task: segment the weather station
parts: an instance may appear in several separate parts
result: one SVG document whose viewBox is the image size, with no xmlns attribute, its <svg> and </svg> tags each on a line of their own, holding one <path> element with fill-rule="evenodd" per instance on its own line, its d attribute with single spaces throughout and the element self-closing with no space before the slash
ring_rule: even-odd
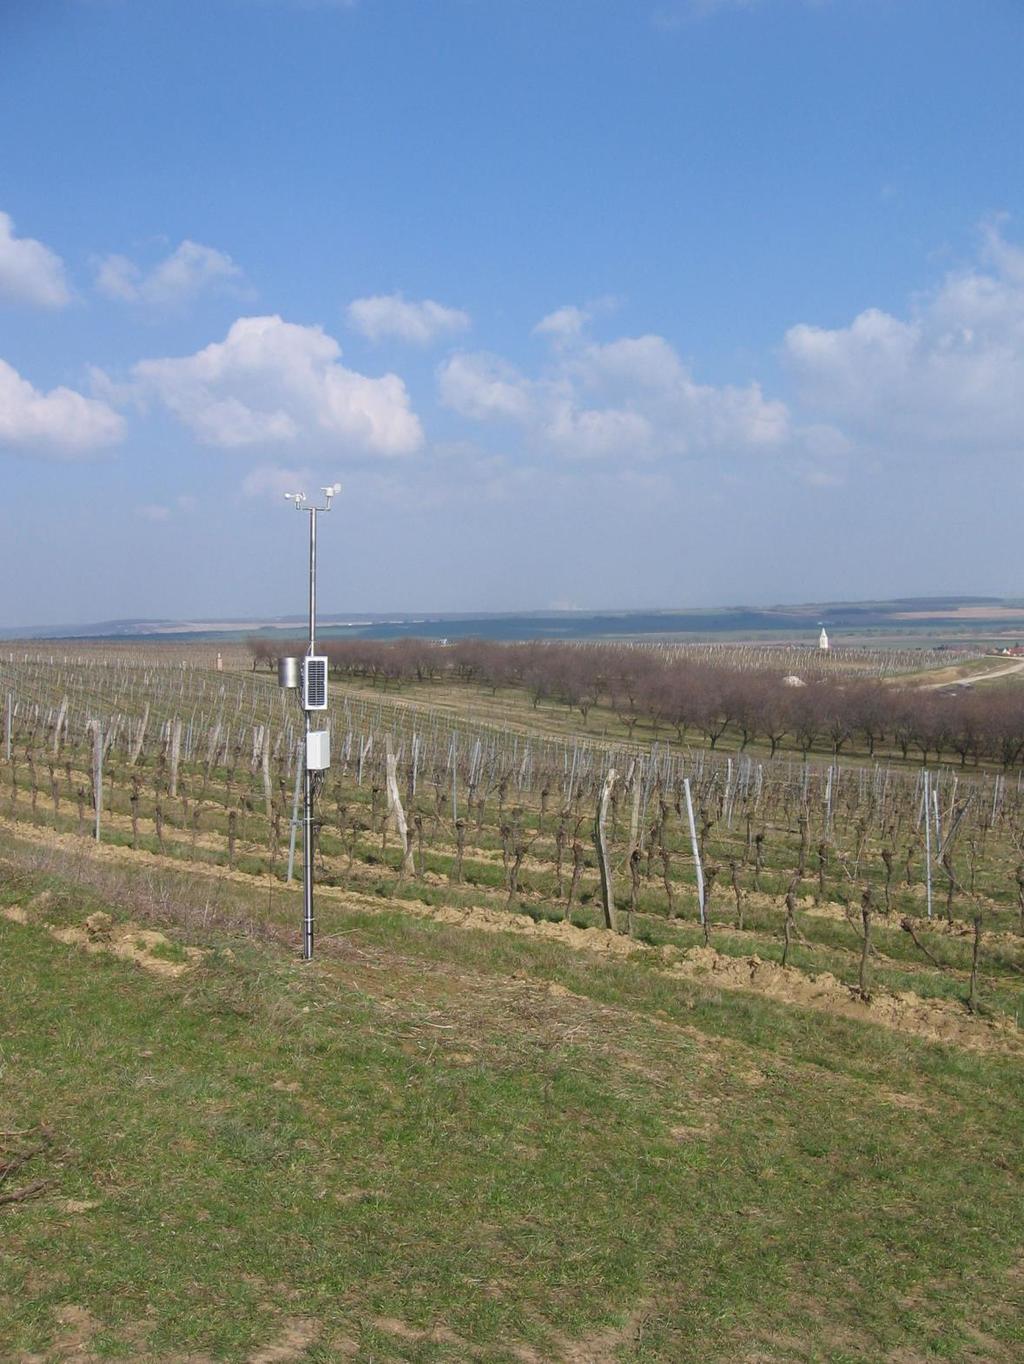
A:
<svg viewBox="0 0 1024 1364">
<path fill-rule="evenodd" d="M 308 625 L 308 641 L 305 656 L 280 658 L 278 665 L 278 682 L 282 689 L 295 691 L 304 717 L 303 766 L 303 882 L 304 900 L 301 953 L 303 960 L 311 960 L 314 952 L 314 806 L 330 763 L 330 729 L 315 727 L 316 717 L 328 710 L 328 658 L 316 653 L 316 612 L 317 518 L 320 513 L 330 511 L 333 498 L 341 492 L 340 482 L 321 488 L 323 505 L 310 504 L 305 494 L 298 492 L 283 494 L 297 510 L 309 514 Z"/>
</svg>

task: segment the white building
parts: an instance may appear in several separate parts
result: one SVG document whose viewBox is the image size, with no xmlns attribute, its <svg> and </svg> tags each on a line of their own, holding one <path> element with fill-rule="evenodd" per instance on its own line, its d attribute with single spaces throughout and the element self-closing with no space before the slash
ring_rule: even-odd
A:
<svg viewBox="0 0 1024 1364">
<path fill-rule="evenodd" d="M 824 627 L 822 627 L 819 639 L 819 650 L 826 652 L 830 650 L 830 644 L 828 636 Z"/>
</svg>

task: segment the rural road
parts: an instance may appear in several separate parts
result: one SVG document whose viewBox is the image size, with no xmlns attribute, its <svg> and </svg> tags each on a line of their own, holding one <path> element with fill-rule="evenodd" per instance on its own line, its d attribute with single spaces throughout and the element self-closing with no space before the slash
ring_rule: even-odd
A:
<svg viewBox="0 0 1024 1364">
<path fill-rule="evenodd" d="M 970 687 L 979 682 L 986 682 L 1024 671 L 1024 659 L 1018 659 L 1011 663 L 1002 665 L 987 671 L 977 673 L 955 680 L 928 684 L 923 690 L 941 689 L 952 686 L 963 687 Z"/>
</svg>

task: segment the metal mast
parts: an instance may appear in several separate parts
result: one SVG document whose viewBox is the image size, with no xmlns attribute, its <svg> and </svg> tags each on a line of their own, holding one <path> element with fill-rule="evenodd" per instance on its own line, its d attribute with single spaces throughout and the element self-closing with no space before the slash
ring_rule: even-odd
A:
<svg viewBox="0 0 1024 1364">
<path fill-rule="evenodd" d="M 302 940 L 302 959 L 312 960 L 314 948 L 314 840 L 313 817 L 315 774 L 309 763 L 309 738 L 312 727 L 311 713 L 304 687 L 301 693 L 304 721 L 303 772 L 303 888 L 304 898 Z M 309 568 L 308 599 L 309 603 L 307 659 L 315 655 L 316 633 L 316 592 L 317 518 L 319 513 L 330 511 L 333 497 L 340 493 L 340 483 L 321 488 L 325 500 L 322 506 L 308 505 L 306 495 L 302 493 L 286 493 L 285 497 L 293 503 L 297 511 L 306 511 L 309 515 Z"/>
</svg>

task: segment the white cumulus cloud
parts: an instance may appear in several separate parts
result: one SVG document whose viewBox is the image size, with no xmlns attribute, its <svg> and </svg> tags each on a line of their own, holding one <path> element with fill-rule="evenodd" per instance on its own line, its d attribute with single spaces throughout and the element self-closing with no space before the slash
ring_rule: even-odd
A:
<svg viewBox="0 0 1024 1364">
<path fill-rule="evenodd" d="M 670 343 L 660 336 L 652 335 L 570 347 L 556 346 L 553 364 L 533 379 L 494 355 L 461 353 L 450 358 L 438 372 L 441 402 L 471 420 L 507 420 L 524 427 L 536 447 L 564 456 L 589 458 L 683 456 L 718 451 L 740 454 L 779 447 L 790 435 L 790 416 L 784 403 L 766 398 L 758 384 L 719 387 L 697 383 Z M 577 335 L 564 308 L 548 331 L 558 340 Z"/>
<path fill-rule="evenodd" d="M 108 297 L 122 301 L 160 307 L 184 303 L 209 289 L 238 286 L 242 278 L 242 272 L 229 255 L 214 248 L 185 239 L 175 250 L 146 272 L 135 262 L 123 255 L 109 255 L 99 263 L 96 278 L 96 289 Z"/>
<path fill-rule="evenodd" d="M 573 305 L 566 305 L 545 316 L 533 329 L 535 334 L 549 337 L 557 344 L 574 340 L 580 336 L 591 319 L 590 312 Z"/>
<path fill-rule="evenodd" d="M 495 355 L 481 352 L 455 354 L 439 370 L 439 385 L 442 402 L 461 415 L 477 420 L 505 418 L 527 423 L 535 410 L 534 387 L 516 368 Z"/>
<path fill-rule="evenodd" d="M 71 296 L 65 280 L 64 266 L 60 257 L 42 243 L 31 238 L 15 236 L 13 219 L 7 214 L 0 211 L 0 298 L 46 308 L 58 308 L 68 304 Z"/>
<path fill-rule="evenodd" d="M 154 396 L 204 443 L 229 450 L 271 445 L 313 447 L 342 454 L 400 456 L 417 451 L 424 437 L 401 378 L 391 373 L 373 379 L 340 364 L 341 348 L 321 327 L 287 323 L 278 316 L 239 318 L 231 327 L 225 339 L 186 357 L 143 360 L 132 371 L 140 397 Z"/>
<path fill-rule="evenodd" d="M 568 397 L 563 401 L 554 403 L 540 430 L 543 440 L 559 453 L 572 457 L 600 458 L 634 454 L 649 455 L 655 452 L 658 434 L 650 418 L 638 412 L 621 408 L 580 408 Z"/>
<path fill-rule="evenodd" d="M 791 328 L 785 336 L 784 356 L 796 383 L 802 406 L 815 418 L 835 425 L 860 442 L 893 452 L 938 449 L 1018 451 L 1024 447 L 1024 251 L 1007 242 L 995 226 L 987 228 L 980 261 L 971 268 L 948 275 L 936 289 L 919 300 L 904 319 L 874 308 L 863 311 L 847 326 L 831 330 L 803 323 Z"/>
<path fill-rule="evenodd" d="M 0 447 L 26 453 L 56 457 L 75 457 L 96 449 L 117 443 L 123 436 L 124 423 L 120 415 L 103 402 L 88 398 L 70 388 L 58 387 L 44 393 L 38 390 L 5 361 L 0 360 Z"/>
<path fill-rule="evenodd" d="M 650 419 L 658 436 L 658 443 L 670 452 L 683 454 L 705 450 L 732 448 L 739 452 L 778 446 L 790 433 L 789 413 L 784 402 L 766 398 L 759 384 L 713 386 L 697 382 L 672 346 L 661 336 L 648 335 L 587 346 L 571 363 L 571 371 L 584 393 L 596 392 L 628 410 L 640 410 Z"/>
<path fill-rule="evenodd" d="M 470 316 L 461 310 L 444 306 L 430 299 L 417 302 L 407 300 L 400 294 L 370 296 L 354 300 L 348 305 L 347 314 L 350 325 L 374 342 L 390 338 L 415 344 L 426 345 L 444 336 L 462 332 L 470 326 Z"/>
</svg>

